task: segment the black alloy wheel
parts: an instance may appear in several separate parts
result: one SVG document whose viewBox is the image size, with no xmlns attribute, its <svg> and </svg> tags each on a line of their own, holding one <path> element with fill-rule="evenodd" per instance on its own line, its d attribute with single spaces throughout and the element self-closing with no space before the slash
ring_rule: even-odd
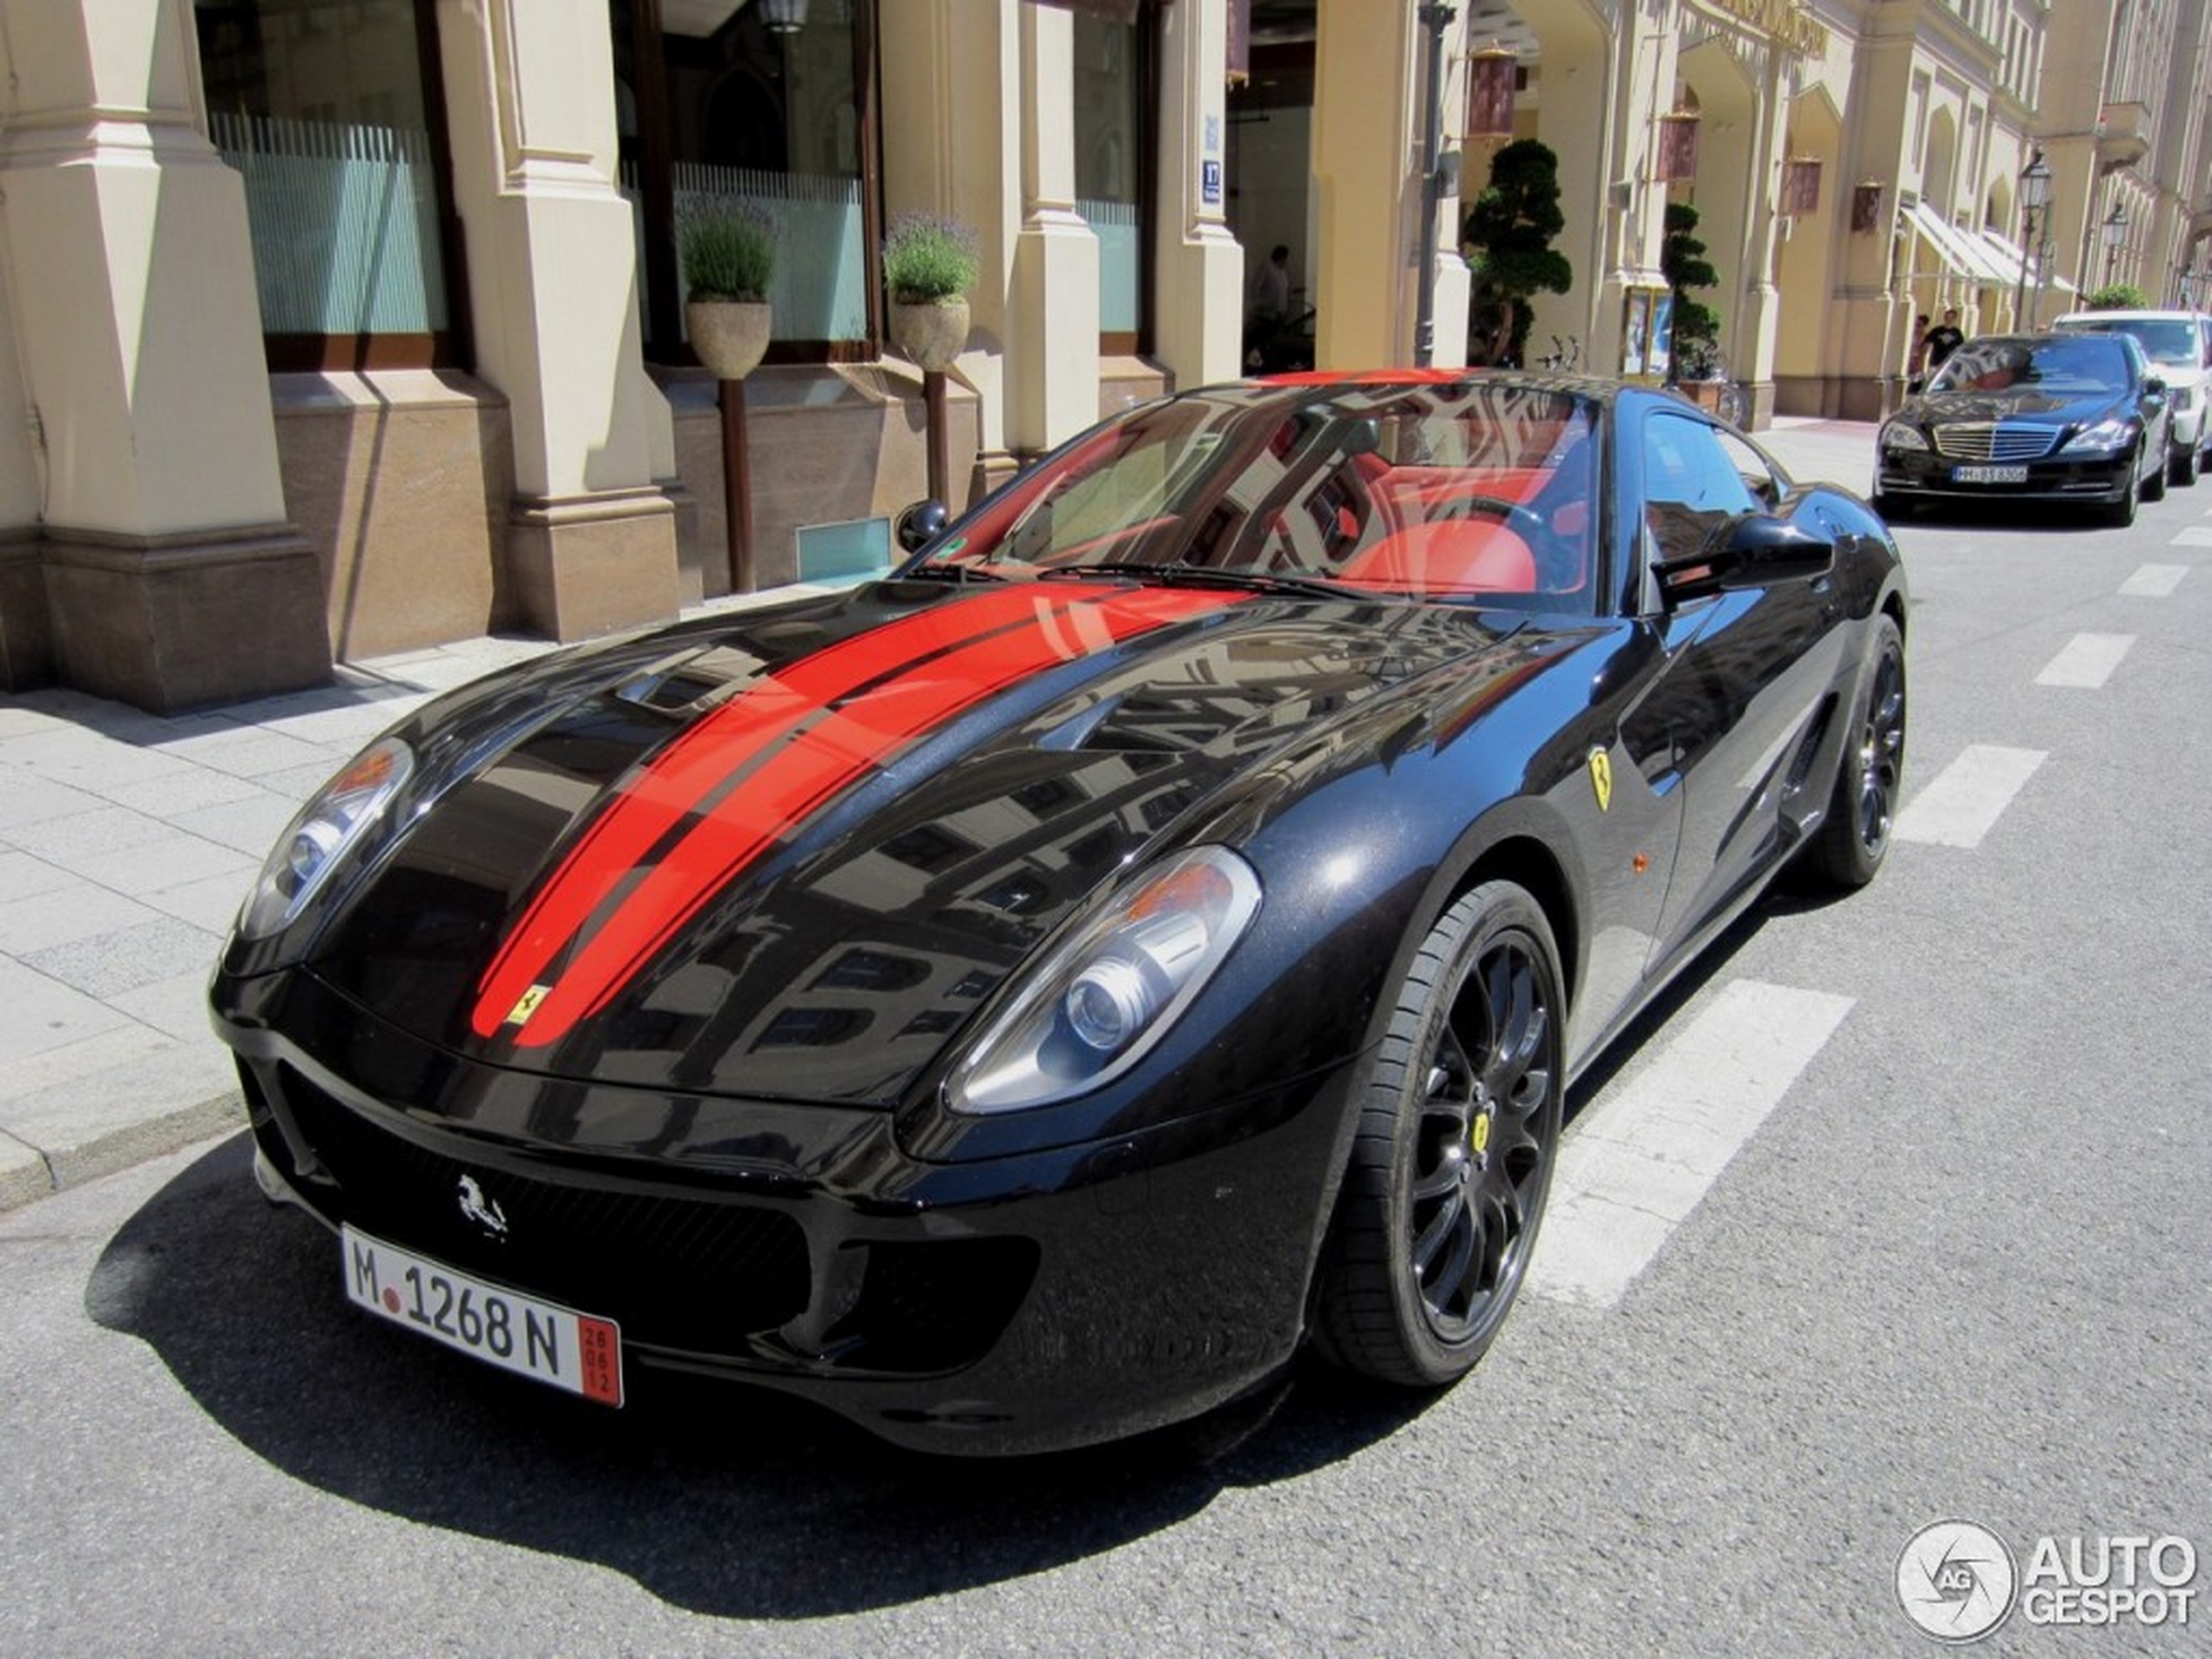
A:
<svg viewBox="0 0 2212 1659">
<path fill-rule="evenodd" d="M 1462 896 L 1429 933 L 1403 981 L 1366 1088 L 1317 1304 L 1316 1327 L 1324 1349 L 1347 1369 L 1388 1382 L 1429 1387 L 1455 1381 L 1474 1365 L 1497 1335 L 1525 1277 L 1544 1210 L 1563 1119 L 1565 1008 L 1556 949 L 1545 914 L 1526 891 L 1510 882 L 1491 881 Z"/>
<path fill-rule="evenodd" d="M 1885 612 L 1874 618 L 1861 698 L 1849 729 L 1826 818 L 1811 848 L 1818 874 L 1835 888 L 1855 889 L 1871 882 L 1886 858 L 1899 800 L 1907 727 L 1907 689 L 1902 637 L 1893 618 Z"/>
</svg>

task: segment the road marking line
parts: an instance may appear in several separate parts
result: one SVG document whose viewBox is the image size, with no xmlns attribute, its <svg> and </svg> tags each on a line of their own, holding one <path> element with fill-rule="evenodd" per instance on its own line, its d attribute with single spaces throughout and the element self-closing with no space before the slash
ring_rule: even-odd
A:
<svg viewBox="0 0 2212 1659">
<path fill-rule="evenodd" d="M 2168 597 L 2173 594 L 2188 572 L 2188 566 L 2157 564 L 2144 564 L 2126 580 L 2118 590 L 2119 595 L 2131 597 Z"/>
<path fill-rule="evenodd" d="M 1978 745 L 1969 746 L 1919 792 L 1898 817 L 1892 832 L 1895 840 L 1972 849 L 1977 847 L 2016 794 L 2046 758 L 2046 752 Z"/>
<path fill-rule="evenodd" d="M 2183 546 L 2212 546 L 2212 527 L 2189 526 L 2182 529 L 2172 539 L 2168 545 Z M 2212 510 L 2205 516 L 2212 516 Z"/>
<path fill-rule="evenodd" d="M 2036 685 L 2075 689 L 2096 689 L 2103 687 L 2134 642 L 2134 636 L 2085 633 L 2074 636 L 2035 678 Z"/>
<path fill-rule="evenodd" d="M 1541 1240 L 1530 1265 L 1529 1291 L 1549 1299 L 1601 1308 L 1613 1307 L 1761 1125 L 1854 1005 L 1848 997 L 1739 980 L 1725 985 L 1710 1006 L 1653 1061 L 1601 1106 L 1581 1114 L 1562 1142 Z"/>
</svg>

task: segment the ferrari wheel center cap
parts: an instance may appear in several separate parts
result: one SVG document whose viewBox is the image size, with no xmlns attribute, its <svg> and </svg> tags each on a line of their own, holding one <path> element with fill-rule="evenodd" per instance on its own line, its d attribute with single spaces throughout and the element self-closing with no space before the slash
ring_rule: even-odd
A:
<svg viewBox="0 0 2212 1659">
<path fill-rule="evenodd" d="M 1478 1090 L 1467 1131 L 1468 1163 L 1474 1171 L 1479 1173 L 1487 1168 L 1489 1147 L 1495 1116 L 1495 1103 L 1485 1091 Z"/>
</svg>

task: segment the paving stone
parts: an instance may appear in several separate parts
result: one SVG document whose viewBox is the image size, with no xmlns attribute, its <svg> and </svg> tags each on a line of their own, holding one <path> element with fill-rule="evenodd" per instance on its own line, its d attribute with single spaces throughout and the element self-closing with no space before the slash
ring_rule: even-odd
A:
<svg viewBox="0 0 2212 1659">
<path fill-rule="evenodd" d="M 202 973 L 214 961 L 221 944 L 219 936 L 179 918 L 158 915 L 142 924 L 21 954 L 18 959 L 28 967 L 91 996 L 105 1001 L 198 968 Z"/>
</svg>

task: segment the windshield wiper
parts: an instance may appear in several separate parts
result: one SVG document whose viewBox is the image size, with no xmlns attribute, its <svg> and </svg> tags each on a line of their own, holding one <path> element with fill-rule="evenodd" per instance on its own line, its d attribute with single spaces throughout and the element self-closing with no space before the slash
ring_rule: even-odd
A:
<svg viewBox="0 0 2212 1659">
<path fill-rule="evenodd" d="M 902 579 L 919 579 L 958 582 L 979 581 L 1001 583 L 1010 578 L 981 564 L 950 560 L 927 562 L 902 573 Z"/>
<path fill-rule="evenodd" d="M 1156 573 L 1162 581 L 1178 585 L 1223 587 L 1264 593 L 1293 595 L 1339 600 L 1364 597 L 1339 584 L 1313 577 L 1175 563 L 1156 568 Z"/>
<path fill-rule="evenodd" d="M 1224 588 L 1247 591 L 1338 599 L 1362 597 L 1355 591 L 1317 577 L 1198 566 L 1187 563 L 1147 564 L 1097 563 L 1050 566 L 1038 570 L 1039 579 L 1117 579 L 1133 583 L 1177 586 Z"/>
</svg>

